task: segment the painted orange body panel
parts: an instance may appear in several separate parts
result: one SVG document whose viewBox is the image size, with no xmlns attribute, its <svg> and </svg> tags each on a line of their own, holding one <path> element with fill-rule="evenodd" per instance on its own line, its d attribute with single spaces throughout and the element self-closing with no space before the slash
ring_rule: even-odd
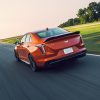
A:
<svg viewBox="0 0 100 100">
<path fill-rule="evenodd" d="M 35 33 L 31 32 L 26 34 L 30 34 L 30 35 L 32 39 L 32 41 L 30 42 L 23 43 L 21 46 L 20 44 L 15 47 L 15 49 L 18 54 L 19 58 L 25 61 L 29 62 L 28 57 L 28 56 L 30 53 L 33 57 L 38 67 L 44 67 L 44 66 L 46 63 L 54 60 L 55 61 L 63 58 L 68 57 L 75 54 L 79 54 L 78 53 L 86 51 L 86 49 L 83 42 L 82 37 L 81 38 L 80 34 L 75 34 L 67 36 L 62 37 L 55 39 L 49 40 L 51 41 L 43 42 L 48 38 L 43 39 L 39 38 Z M 37 45 L 41 44 L 45 45 L 45 48 L 46 52 L 44 55 L 41 51 L 37 46 Z M 66 54 L 64 53 L 64 49 L 68 49 L 66 48 L 72 48 L 73 50 L 73 52 Z"/>
</svg>

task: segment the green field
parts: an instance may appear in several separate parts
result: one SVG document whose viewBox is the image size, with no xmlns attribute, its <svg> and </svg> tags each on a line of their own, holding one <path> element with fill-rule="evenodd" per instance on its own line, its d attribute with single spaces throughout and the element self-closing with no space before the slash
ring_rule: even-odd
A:
<svg viewBox="0 0 100 100">
<path fill-rule="evenodd" d="M 80 31 L 82 35 L 86 45 L 86 47 L 89 53 L 100 54 L 100 21 L 99 23 L 95 23 L 89 24 L 80 25 L 69 27 L 64 28 L 68 30 L 71 31 Z"/>
<path fill-rule="evenodd" d="M 17 36 L 19 37 L 14 37 L 5 39 L 1 39 L 0 41 L 1 43 L 5 43 L 14 44 L 16 42 L 16 38 L 20 38 L 19 39 L 23 36 Z"/>
<path fill-rule="evenodd" d="M 92 23 L 80 25 L 68 27 L 63 28 L 70 31 L 80 31 L 82 35 L 86 45 L 86 47 L 89 53 L 100 54 L 100 22 L 96 23 L 97 22 L 93 23 Z M 1 42 L 10 43 L 15 43 L 16 39 L 16 37 L 12 37 L 14 38 L 10 38 L 1 40 Z"/>
</svg>

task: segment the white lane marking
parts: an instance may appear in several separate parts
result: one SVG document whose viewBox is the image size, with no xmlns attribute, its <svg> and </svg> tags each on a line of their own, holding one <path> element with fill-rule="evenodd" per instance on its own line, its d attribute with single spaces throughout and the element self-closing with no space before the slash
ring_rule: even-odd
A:
<svg viewBox="0 0 100 100">
<path fill-rule="evenodd" d="M 26 61 L 22 60 L 20 60 L 29 65 L 30 65 L 30 63 Z"/>
<path fill-rule="evenodd" d="M 96 56 L 100 57 L 100 55 L 92 54 L 87 53 L 89 54 L 86 55 Z"/>
</svg>

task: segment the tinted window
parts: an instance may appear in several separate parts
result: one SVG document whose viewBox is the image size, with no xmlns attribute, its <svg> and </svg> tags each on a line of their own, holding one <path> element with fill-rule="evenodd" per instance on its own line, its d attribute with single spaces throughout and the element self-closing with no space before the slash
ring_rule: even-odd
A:
<svg viewBox="0 0 100 100">
<path fill-rule="evenodd" d="M 32 42 L 32 39 L 30 35 L 29 42 Z"/>
<path fill-rule="evenodd" d="M 25 42 L 26 38 L 26 34 L 21 40 L 21 42 Z"/>
<path fill-rule="evenodd" d="M 28 34 L 26 38 L 26 42 L 32 42 L 31 36 Z"/>
<path fill-rule="evenodd" d="M 63 34 L 68 34 L 70 32 L 67 32 L 67 31 L 60 28 L 53 28 L 55 29 L 50 29 L 37 33 L 37 34 L 40 38 L 44 38 L 48 37 L 55 36 Z"/>
</svg>

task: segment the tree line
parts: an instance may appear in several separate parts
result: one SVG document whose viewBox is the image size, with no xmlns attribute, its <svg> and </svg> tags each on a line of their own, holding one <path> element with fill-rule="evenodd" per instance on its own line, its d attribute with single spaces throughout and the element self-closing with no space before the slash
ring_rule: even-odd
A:
<svg viewBox="0 0 100 100">
<path fill-rule="evenodd" d="M 77 17 L 78 18 L 73 18 L 69 19 L 65 22 L 59 25 L 59 27 L 63 27 L 62 28 L 64 27 L 77 25 L 82 24 L 84 24 L 96 21 L 100 21 L 100 2 L 96 3 L 98 2 L 91 2 L 88 6 L 87 8 L 79 9 L 77 15 L 76 13 Z"/>
</svg>

